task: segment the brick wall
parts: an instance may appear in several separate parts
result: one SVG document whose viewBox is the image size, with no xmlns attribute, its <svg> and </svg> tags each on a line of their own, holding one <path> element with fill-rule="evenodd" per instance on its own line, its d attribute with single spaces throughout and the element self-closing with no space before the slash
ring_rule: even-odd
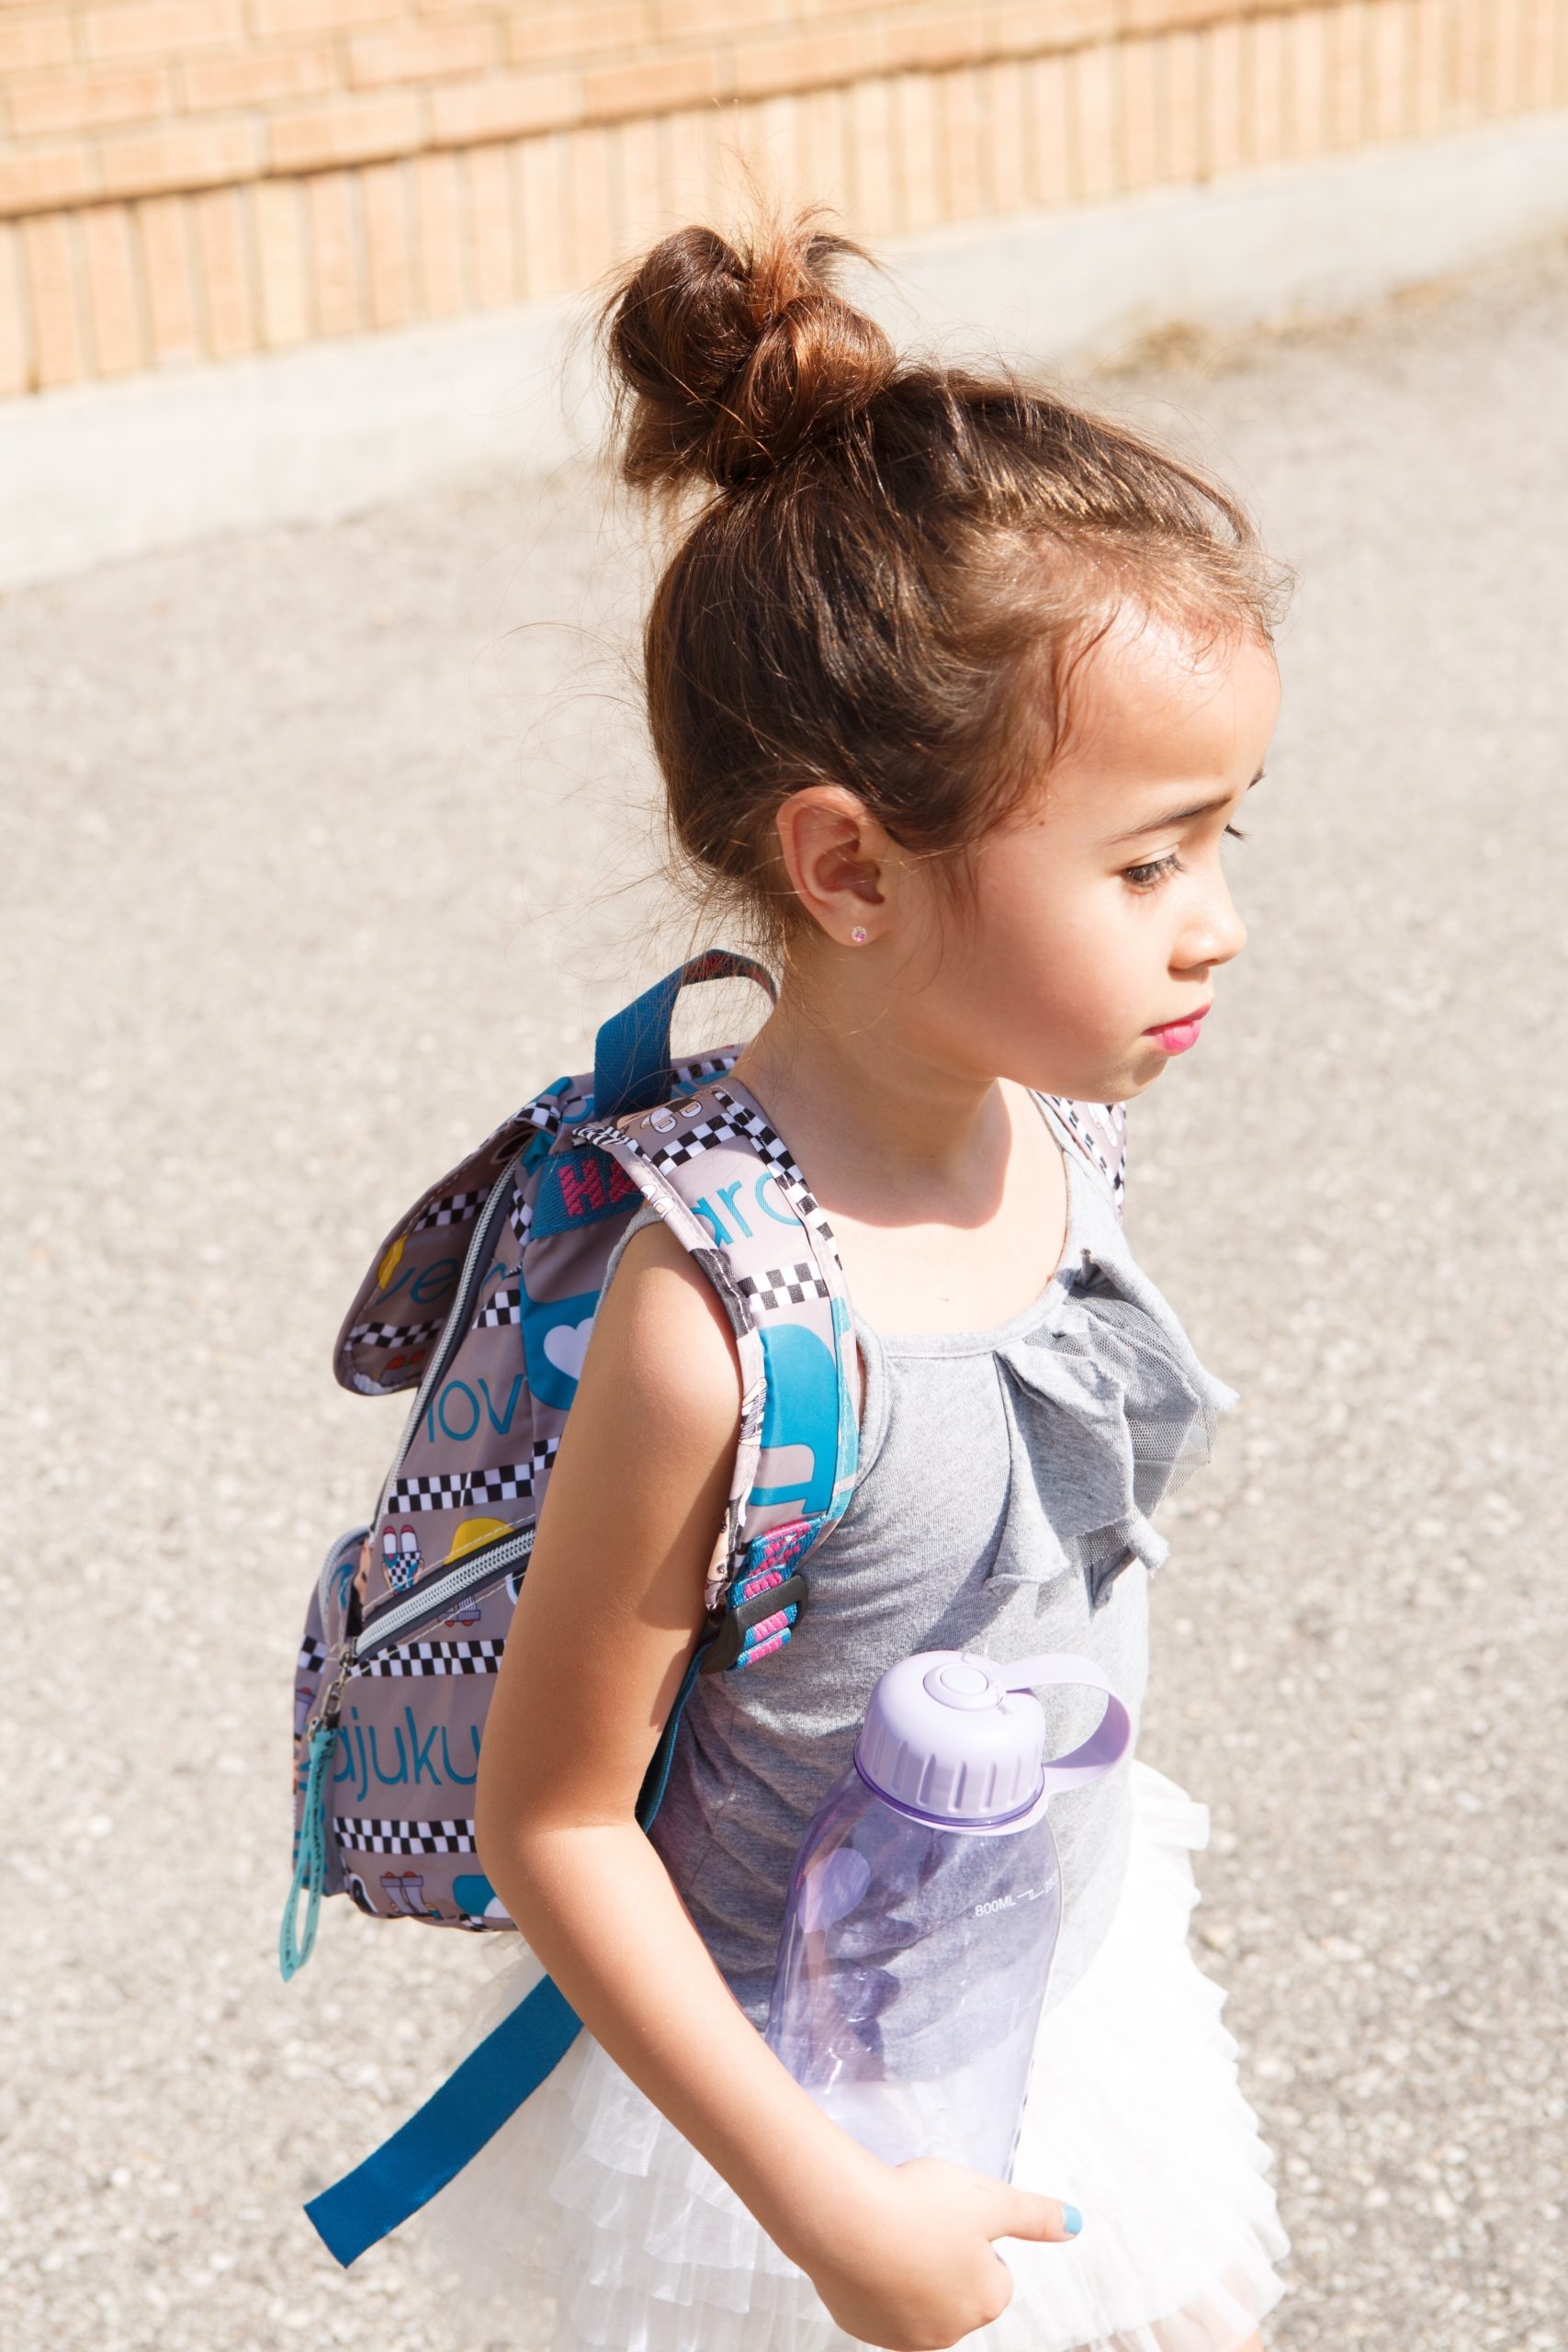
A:
<svg viewBox="0 0 1568 2352">
<path fill-rule="evenodd" d="M 590 281 L 667 222 L 734 209 L 748 179 L 789 199 L 825 199 L 869 239 L 1033 207 L 1061 206 L 1568 104 L 1568 0 L 1333 0 L 1304 6 L 1243 0 L 1005 0 L 998 6 L 922 0 L 0 0 L 0 396 L 415 323 L 555 295 Z"/>
</svg>

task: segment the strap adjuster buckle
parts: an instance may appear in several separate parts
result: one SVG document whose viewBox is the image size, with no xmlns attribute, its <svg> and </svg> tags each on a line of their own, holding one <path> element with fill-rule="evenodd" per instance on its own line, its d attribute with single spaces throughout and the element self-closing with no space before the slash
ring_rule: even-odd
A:
<svg viewBox="0 0 1568 2352">
<path fill-rule="evenodd" d="M 807 1600 L 807 1580 L 797 1570 L 744 1600 L 727 1608 L 711 1640 L 701 1653 L 700 1671 L 705 1674 L 727 1670 L 739 1661 L 747 1634 L 760 1623 L 793 1608 L 797 1618 Z"/>
</svg>

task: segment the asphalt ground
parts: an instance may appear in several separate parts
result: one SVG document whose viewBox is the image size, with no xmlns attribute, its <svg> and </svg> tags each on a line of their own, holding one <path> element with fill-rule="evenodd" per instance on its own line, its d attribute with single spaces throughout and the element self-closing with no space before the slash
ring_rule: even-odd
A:
<svg viewBox="0 0 1568 2352">
<path fill-rule="evenodd" d="M 397 2352 L 489 2352 L 499 2343 L 391 2245 L 339 2275 L 297 2210 L 437 2080 L 480 1949 L 330 1909 L 311 1971 L 285 1989 L 273 1953 L 288 1865 L 287 1736 L 298 1624 L 324 1540 L 366 1512 L 400 1415 L 334 1389 L 327 1355 L 339 1316 L 380 1235 L 422 1184 L 541 1080 L 583 1064 L 594 1021 L 681 945 L 679 922 L 653 937 L 656 857 L 624 645 L 642 573 L 598 485 L 582 477 L 429 500 L 341 525 L 214 544 L 14 595 L 0 610 L 7 1091 L 6 1697 L 0 2335 L 8 2352 L 259 2352 L 300 2340 Z M 1283 647 L 1287 715 L 1238 865 L 1253 939 L 1196 1054 L 1135 1111 L 1129 1220 L 1140 1254 L 1244 1403 L 1173 1524 L 1143 1751 L 1213 1807 L 1199 1928 L 1278 2166 L 1295 2290 L 1269 2329 L 1275 2352 L 1552 2352 L 1565 2343 L 1563 1387 L 1564 653 L 1568 653 L 1568 254 L 1557 249 L 1335 326 L 1179 345 L 1097 387 L 1230 471 L 1301 578 Z"/>
</svg>

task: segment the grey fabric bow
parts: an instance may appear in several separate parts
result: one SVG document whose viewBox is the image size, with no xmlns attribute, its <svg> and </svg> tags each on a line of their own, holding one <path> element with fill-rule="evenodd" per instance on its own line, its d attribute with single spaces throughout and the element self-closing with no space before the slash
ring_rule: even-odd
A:
<svg viewBox="0 0 1568 2352">
<path fill-rule="evenodd" d="M 1151 1572 L 1165 1561 L 1169 1544 L 1151 1523 L 1151 1514 L 1177 1484 L 1209 1457 L 1218 1414 L 1235 1401 L 1233 1392 L 1206 1374 L 1159 1294 L 1129 1269 L 1108 1267 L 1086 1251 L 1080 1269 L 1052 1288 L 1034 1329 L 997 1351 L 1013 1456 L 1009 1510 L 987 1581 L 993 1584 L 1044 1583 L 1075 1567 L 1085 1576 L 1092 1606 L 1100 1606 L 1115 1577 L 1136 1558 Z"/>
</svg>

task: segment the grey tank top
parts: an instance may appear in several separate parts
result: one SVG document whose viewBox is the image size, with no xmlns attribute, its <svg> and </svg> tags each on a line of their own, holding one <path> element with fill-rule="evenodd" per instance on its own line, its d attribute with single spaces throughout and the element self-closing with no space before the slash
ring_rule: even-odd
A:
<svg viewBox="0 0 1568 2352">
<path fill-rule="evenodd" d="M 806 1561 L 809 1601 L 786 1647 L 750 1668 L 698 1678 L 688 1702 L 652 1839 L 717 1967 L 750 2020 L 764 2025 L 792 1864 L 807 1825 L 851 1757 L 871 1688 L 886 1668 L 916 1650 L 967 1648 L 1003 1663 L 1040 1650 L 1077 1650 L 1100 1664 L 1136 1716 L 1147 1679 L 1147 1577 L 1167 1551 L 1147 1518 L 1177 1477 L 1206 1457 L 1215 1415 L 1234 1399 L 1201 1368 L 1169 1307 L 1132 1262 L 1111 1194 L 1041 1099 L 1067 1168 L 1068 1231 L 1062 1261 L 1042 1297 L 1005 1325 L 978 1334 L 885 1335 L 854 1319 L 865 1372 L 859 1476 L 846 1513 Z M 1051 1815 L 1063 1865 L 1064 1917 L 1048 2000 L 1059 2000 L 1088 1966 L 1115 1911 L 1131 1837 L 1127 1765 L 1100 1783 L 1056 1799 Z M 1102 1703 L 1089 1691 L 1045 1694 L 1053 1753 L 1088 1736 Z M 625 1238 L 655 1217 L 641 1212 Z"/>
</svg>

